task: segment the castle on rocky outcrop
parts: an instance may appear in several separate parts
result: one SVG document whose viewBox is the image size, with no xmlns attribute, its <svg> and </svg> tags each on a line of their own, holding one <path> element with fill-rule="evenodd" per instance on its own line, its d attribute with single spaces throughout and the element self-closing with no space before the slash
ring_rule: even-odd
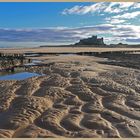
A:
<svg viewBox="0 0 140 140">
<path fill-rule="evenodd" d="M 85 39 L 81 39 L 78 43 L 75 43 L 75 45 L 105 45 L 103 39 L 104 38 L 97 38 L 97 36 L 93 36 Z"/>
</svg>

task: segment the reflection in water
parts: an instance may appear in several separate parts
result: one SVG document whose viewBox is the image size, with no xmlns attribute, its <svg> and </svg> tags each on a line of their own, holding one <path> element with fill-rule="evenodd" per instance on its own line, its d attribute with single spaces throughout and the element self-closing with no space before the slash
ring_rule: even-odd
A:
<svg viewBox="0 0 140 140">
<path fill-rule="evenodd" d="M 26 71 L 24 66 L 32 66 L 41 65 L 41 61 L 42 62 L 44 61 L 40 60 L 34 59 L 36 60 L 32 60 L 31 63 L 27 63 L 22 66 L 24 67 L 19 67 L 15 68 L 13 72 L 9 71 L 0 71 L 0 77 L 6 75 L 17 74 L 15 73 L 25 72 Z"/>
<path fill-rule="evenodd" d="M 12 71 L 1 71 L 0 74 L 0 78 L 2 76 L 14 74 L 22 72 L 25 72 L 25 68 L 21 67 L 17 68 L 16 67 L 15 71 L 11 72 Z"/>
</svg>

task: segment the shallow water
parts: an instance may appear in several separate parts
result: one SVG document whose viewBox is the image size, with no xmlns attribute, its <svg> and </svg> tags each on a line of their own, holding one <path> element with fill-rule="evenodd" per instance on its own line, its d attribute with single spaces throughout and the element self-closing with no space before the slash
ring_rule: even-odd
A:
<svg viewBox="0 0 140 140">
<path fill-rule="evenodd" d="M 0 71 L 0 78 L 2 76 L 14 74 L 18 73 L 25 72 L 25 69 L 21 67 L 22 68 L 16 68 L 14 72 L 8 71 Z"/>
<path fill-rule="evenodd" d="M 36 60 L 32 60 L 32 63 L 40 63 L 44 61 L 40 60 L 34 59 Z"/>
<path fill-rule="evenodd" d="M 0 76 L 8 75 L 13 74 L 15 74 L 21 72 L 25 72 L 25 68 L 23 67 L 18 67 L 20 68 L 16 68 L 14 72 L 8 71 L 0 71 Z M 27 63 L 23 65 L 25 66 L 35 66 L 40 64 L 42 64 L 40 63 L 44 61 L 40 60 L 35 59 L 30 62 L 32 63 Z"/>
<path fill-rule="evenodd" d="M 70 53 L 66 54 L 60 54 L 57 56 L 77 56 L 78 54 L 73 53 Z"/>
<path fill-rule="evenodd" d="M 31 63 L 23 64 L 26 66 L 33 66 L 41 64 L 40 65 L 42 64 L 40 63 L 44 61 L 40 60 L 32 60 L 32 62 Z"/>
<path fill-rule="evenodd" d="M 9 75 L 1 76 L 0 75 L 0 80 L 22 80 L 36 76 L 42 76 L 40 74 L 27 72 L 22 72 L 18 73 Z"/>
</svg>

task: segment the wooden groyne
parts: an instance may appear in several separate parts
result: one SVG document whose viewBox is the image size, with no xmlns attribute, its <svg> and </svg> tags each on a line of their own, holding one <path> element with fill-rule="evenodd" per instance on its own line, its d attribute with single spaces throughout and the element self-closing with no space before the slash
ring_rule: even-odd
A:
<svg viewBox="0 0 140 140">
<path fill-rule="evenodd" d="M 121 51 L 117 50 L 119 51 L 115 51 L 111 50 L 113 51 L 102 51 L 104 52 L 100 51 L 99 52 L 95 51 L 89 51 L 85 52 L 87 51 L 81 52 L 27 52 L 23 54 L 27 57 L 37 57 L 45 55 L 67 55 L 71 54 L 84 55 L 99 55 L 104 54 L 102 55 L 107 54 L 121 54 L 119 55 L 131 53 L 140 52 L 140 50 L 127 50 Z"/>
<path fill-rule="evenodd" d="M 80 52 L 75 54 L 82 55 L 95 56 L 100 56 L 111 55 L 109 56 L 114 55 L 115 55 L 119 56 L 120 54 L 120 56 L 125 54 L 129 54 L 137 52 L 140 52 L 140 50 L 136 50 L 132 51 L 112 51 L 98 52 Z"/>
<path fill-rule="evenodd" d="M 29 59 L 26 59 L 24 56 L 24 54 L 20 54 L 6 53 L 0 53 L 0 71 L 14 71 L 14 67 L 21 65 L 25 65 L 24 64 L 29 62 Z"/>
<path fill-rule="evenodd" d="M 0 53 L 0 71 L 13 71 L 17 68 L 23 67 L 21 68 L 28 68 L 32 66 L 28 65 L 24 65 L 27 63 L 30 63 L 31 62 L 31 58 L 30 60 L 29 57 L 33 57 L 37 56 L 35 57 L 46 55 L 71 55 L 69 54 L 74 55 L 72 54 L 77 55 L 84 55 L 91 56 L 104 57 L 108 57 L 117 56 L 117 57 L 125 55 L 129 55 L 130 54 L 131 56 L 131 53 L 140 52 L 140 50 L 127 51 L 123 50 L 125 51 L 114 51 L 98 52 L 83 52 L 71 53 L 73 52 L 65 53 L 66 52 L 62 53 L 45 53 L 47 52 L 41 53 L 42 52 L 33 53 L 31 52 L 22 54 L 4 53 Z M 37 65 L 33 65 L 36 66 L 47 66 L 44 64 L 35 64 Z M 28 56 L 28 60 L 27 58 Z"/>
</svg>

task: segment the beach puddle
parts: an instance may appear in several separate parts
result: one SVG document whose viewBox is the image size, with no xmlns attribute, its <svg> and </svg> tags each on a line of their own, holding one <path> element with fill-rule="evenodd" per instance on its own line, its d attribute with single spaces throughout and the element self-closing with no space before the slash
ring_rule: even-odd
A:
<svg viewBox="0 0 140 140">
<path fill-rule="evenodd" d="M 26 65 L 27 67 L 30 66 L 37 66 L 42 65 L 42 62 L 44 61 L 35 59 L 30 61 L 32 62 L 31 63 L 27 63 L 22 66 L 24 67 L 19 67 L 15 68 L 13 72 L 9 71 L 0 71 L 0 80 L 14 80 L 12 79 L 16 80 L 20 80 L 28 78 L 35 76 L 38 76 L 38 74 L 34 73 L 30 73 L 25 70 Z"/>
<path fill-rule="evenodd" d="M 9 75 L 1 76 L 0 75 L 0 80 L 22 80 L 36 76 L 42 76 L 41 74 L 26 72 L 21 72 L 19 73 Z"/>
<path fill-rule="evenodd" d="M 68 57 L 74 56 L 78 56 L 78 54 L 74 53 L 69 53 L 67 54 L 57 54 L 57 56 L 65 56 L 63 57 L 68 56 L 66 57 L 70 56 Z"/>
<path fill-rule="evenodd" d="M 40 63 L 44 61 L 40 60 L 34 59 L 33 61 L 32 59 L 32 63 Z"/>
<path fill-rule="evenodd" d="M 24 64 L 24 66 L 32 66 L 41 65 L 43 61 L 41 60 L 32 60 L 32 62 L 30 63 Z"/>
</svg>

